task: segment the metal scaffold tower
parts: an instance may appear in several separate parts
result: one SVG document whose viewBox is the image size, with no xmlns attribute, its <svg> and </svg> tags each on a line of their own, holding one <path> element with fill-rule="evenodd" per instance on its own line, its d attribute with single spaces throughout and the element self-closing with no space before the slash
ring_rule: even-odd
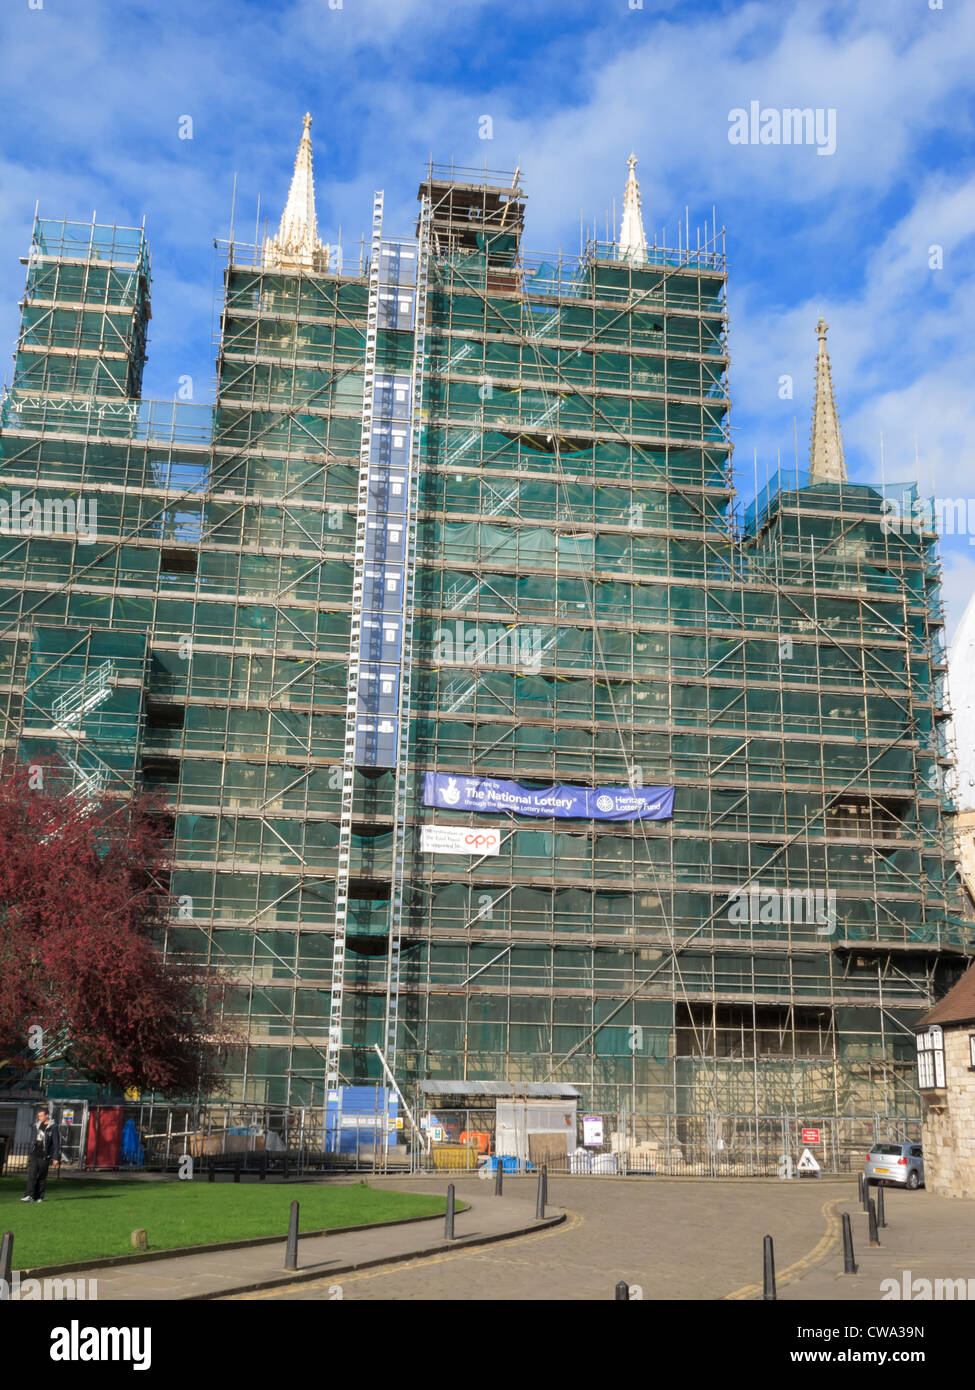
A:
<svg viewBox="0 0 975 1390">
<path fill-rule="evenodd" d="M 416 278 L 413 317 L 413 354 L 410 387 L 409 455 L 407 462 L 407 508 L 405 539 L 401 656 L 397 719 L 397 741 L 389 946 L 384 1031 L 384 1051 L 389 1070 L 395 1075 L 399 1014 L 400 966 L 403 921 L 404 873 L 407 838 L 407 794 L 409 778 L 411 683 L 413 664 L 413 632 L 416 568 L 416 544 L 419 503 L 419 457 L 422 428 L 422 407 L 426 354 L 426 310 L 430 247 L 431 206 L 428 198 L 422 198 L 417 239 Z"/>
<path fill-rule="evenodd" d="M 350 869 L 353 824 L 355 775 L 359 721 L 362 639 L 367 546 L 369 533 L 373 430 L 383 215 L 383 192 L 374 195 L 370 259 L 362 419 L 354 558 L 346 714 L 338 853 L 335 892 L 335 924 L 326 1072 L 327 1091 L 338 1086 L 342 1035 Z"/>
<path fill-rule="evenodd" d="M 399 1012 L 400 973 L 407 824 L 406 813 L 410 732 L 410 692 L 421 413 L 424 374 L 430 207 L 424 199 L 415 241 L 383 237 L 383 194 L 376 192 L 373 213 L 353 581 L 332 980 L 326 1084 L 330 1090 L 338 1085 L 341 1047 L 353 835 L 355 827 L 355 770 L 389 768 L 395 775 L 383 1047 L 389 1068 L 395 1068 Z M 378 360 L 397 362 L 398 351 L 384 352 L 379 334 L 412 335 L 411 373 L 379 370 Z"/>
</svg>

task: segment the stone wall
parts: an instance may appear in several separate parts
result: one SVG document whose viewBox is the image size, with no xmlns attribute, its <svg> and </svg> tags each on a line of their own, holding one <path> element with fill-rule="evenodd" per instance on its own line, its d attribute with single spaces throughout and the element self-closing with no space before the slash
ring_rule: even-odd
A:
<svg viewBox="0 0 975 1390">
<path fill-rule="evenodd" d="M 946 1090 L 921 1092 L 926 1102 L 922 1136 L 926 1186 L 928 1190 L 939 1195 L 975 1199 L 975 1072 L 972 1067 L 969 1037 L 975 1030 L 975 1023 L 959 1027 L 944 1026 Z"/>
<path fill-rule="evenodd" d="M 959 856 L 961 873 L 969 894 L 975 899 L 975 810 L 964 810 L 957 813 L 955 826 L 956 846 Z"/>
</svg>

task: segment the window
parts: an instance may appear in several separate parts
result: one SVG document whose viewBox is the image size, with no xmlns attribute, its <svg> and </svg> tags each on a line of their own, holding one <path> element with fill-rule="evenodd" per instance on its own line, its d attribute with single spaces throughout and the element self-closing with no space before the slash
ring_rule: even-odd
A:
<svg viewBox="0 0 975 1390">
<path fill-rule="evenodd" d="M 921 1158 L 923 1153 L 923 1149 L 920 1146 L 916 1147 L 911 1147 L 911 1156 L 914 1158 Z"/>
<path fill-rule="evenodd" d="M 945 1066 L 942 1028 L 933 1025 L 928 1031 L 917 1035 L 918 1067 L 918 1083 L 920 1089 L 940 1089 L 945 1087 Z"/>
<path fill-rule="evenodd" d="M 171 548 L 163 548 L 160 553 L 160 571 L 162 575 L 185 574 L 195 574 L 197 570 L 197 554 L 194 550 Z"/>
<path fill-rule="evenodd" d="M 975 1069 L 975 1034 L 969 1035 L 970 1051 L 970 1060 L 972 1068 Z"/>
</svg>

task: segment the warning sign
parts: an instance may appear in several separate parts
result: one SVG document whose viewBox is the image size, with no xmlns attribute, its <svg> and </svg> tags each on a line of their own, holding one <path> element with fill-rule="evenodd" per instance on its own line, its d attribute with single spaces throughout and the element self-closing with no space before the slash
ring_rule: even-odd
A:
<svg viewBox="0 0 975 1390">
<path fill-rule="evenodd" d="M 802 1173 L 814 1173 L 818 1174 L 820 1170 L 819 1164 L 808 1148 L 805 1147 L 797 1165 L 797 1172 Z"/>
</svg>

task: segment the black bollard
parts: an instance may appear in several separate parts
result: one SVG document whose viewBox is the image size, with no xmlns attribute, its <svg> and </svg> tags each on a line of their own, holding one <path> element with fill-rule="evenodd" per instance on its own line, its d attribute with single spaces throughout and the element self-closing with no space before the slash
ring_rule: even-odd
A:
<svg viewBox="0 0 975 1390">
<path fill-rule="evenodd" d="M 285 1265 L 285 1270 L 298 1270 L 298 1239 L 299 1217 L 299 1201 L 291 1201 Z"/>
<path fill-rule="evenodd" d="M 869 1240 L 869 1244 L 871 1248 L 876 1248 L 880 1246 L 877 1224 L 877 1219 L 876 1206 L 874 1200 L 870 1198 L 868 1216 Z"/>
<path fill-rule="evenodd" d="M 233 1183 L 238 1183 L 241 1181 L 242 1159 L 239 1154 L 235 1161 Z"/>
<path fill-rule="evenodd" d="M 543 1164 L 541 1172 L 543 1196 L 543 1209 L 548 1203 L 547 1164 Z"/>
<path fill-rule="evenodd" d="M 862 1203 L 862 1209 L 866 1214 L 869 1210 L 870 1193 L 872 1185 L 868 1179 L 864 1177 Z"/>
<path fill-rule="evenodd" d="M 544 1219 L 545 1213 L 545 1197 L 544 1170 L 539 1172 L 536 1205 L 536 1219 Z"/>
<path fill-rule="evenodd" d="M 207 1167 L 207 1182 L 215 1182 L 215 1167 L 211 1157 Z"/>
<path fill-rule="evenodd" d="M 864 1177 L 862 1173 L 858 1173 L 858 1202 L 862 1208 L 864 1201 Z"/>
<path fill-rule="evenodd" d="M 503 1161 L 501 1157 L 497 1155 L 496 1163 L 495 1196 L 499 1197 L 503 1195 Z"/>
<path fill-rule="evenodd" d="M 877 1186 L 877 1200 L 876 1215 L 878 1228 L 882 1228 L 886 1227 L 884 1200 L 884 1189 L 882 1184 Z"/>
<path fill-rule="evenodd" d="M 455 1189 L 453 1184 L 449 1184 L 447 1191 L 447 1201 L 445 1223 L 445 1238 L 449 1240 L 455 1238 L 454 1229 L 454 1211 Z"/>
<path fill-rule="evenodd" d="M 267 1154 L 265 1150 L 262 1150 L 260 1155 L 259 1172 L 259 1181 L 263 1181 L 266 1180 L 267 1172 Z"/>
<path fill-rule="evenodd" d="M 615 1287 L 615 1301 L 629 1301 L 629 1287 L 627 1281 L 619 1281 Z"/>
<path fill-rule="evenodd" d="M 0 1242 L 0 1278 L 3 1282 L 0 1292 L 0 1299 L 10 1300 L 12 1277 L 12 1254 L 14 1237 L 12 1231 L 5 1231 Z"/>
<path fill-rule="evenodd" d="M 763 1301 L 775 1301 L 777 1297 L 776 1290 L 774 1259 L 773 1240 L 770 1235 L 765 1235 L 763 1245 Z"/>
<path fill-rule="evenodd" d="M 854 1254 L 851 1220 L 848 1213 L 842 1213 L 842 1227 L 844 1262 L 844 1274 L 857 1274 L 857 1269 Z"/>
</svg>

